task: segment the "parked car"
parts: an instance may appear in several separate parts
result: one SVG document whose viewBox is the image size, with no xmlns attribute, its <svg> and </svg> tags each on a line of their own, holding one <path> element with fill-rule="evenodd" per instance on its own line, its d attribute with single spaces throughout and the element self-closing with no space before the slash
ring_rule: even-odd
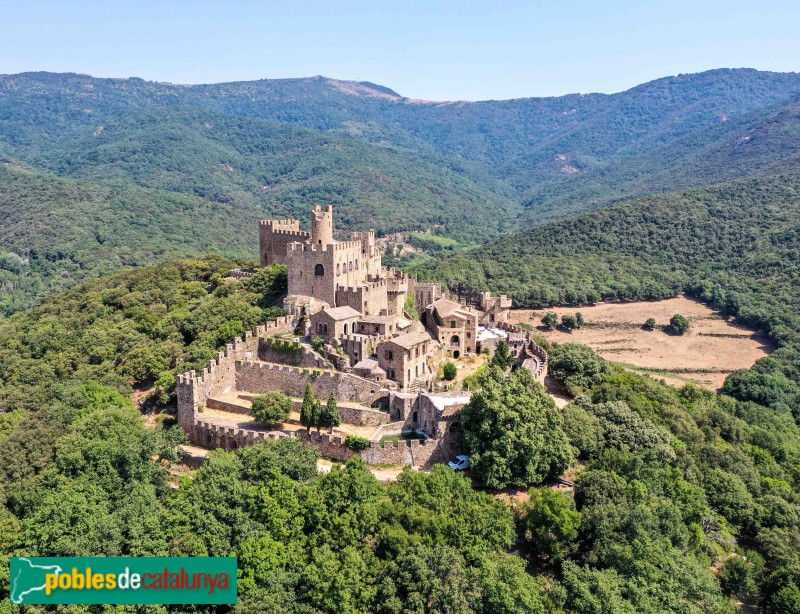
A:
<svg viewBox="0 0 800 614">
<path fill-rule="evenodd" d="M 465 455 L 458 455 L 454 461 L 450 461 L 448 464 L 449 467 L 456 471 L 461 471 L 467 469 L 471 467 L 469 456 Z"/>
</svg>

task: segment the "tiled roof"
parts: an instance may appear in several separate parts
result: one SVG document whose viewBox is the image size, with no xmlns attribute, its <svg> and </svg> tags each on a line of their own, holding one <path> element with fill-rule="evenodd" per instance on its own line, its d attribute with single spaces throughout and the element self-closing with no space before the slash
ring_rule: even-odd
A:
<svg viewBox="0 0 800 614">
<path fill-rule="evenodd" d="M 338 321 L 361 316 L 361 313 L 349 306 L 342 306 L 340 307 L 325 309 L 324 313 L 328 315 L 332 320 Z"/>
</svg>

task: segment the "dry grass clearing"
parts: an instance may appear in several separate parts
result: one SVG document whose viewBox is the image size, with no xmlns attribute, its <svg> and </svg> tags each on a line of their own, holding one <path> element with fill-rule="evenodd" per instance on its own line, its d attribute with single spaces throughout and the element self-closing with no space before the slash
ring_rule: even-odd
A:
<svg viewBox="0 0 800 614">
<path fill-rule="evenodd" d="M 511 316 L 512 322 L 540 326 L 541 317 L 548 311 L 555 311 L 559 318 L 565 314 L 582 313 L 587 324 L 585 328 L 571 332 L 539 330 L 550 340 L 558 343 L 575 342 L 590 346 L 607 360 L 615 362 L 633 370 L 647 372 L 673 385 L 679 386 L 691 381 L 713 390 L 721 387 L 728 373 L 737 369 L 749 368 L 758 359 L 770 353 L 774 349 L 766 336 L 724 319 L 703 303 L 682 296 L 657 302 L 605 303 L 579 308 L 555 308 L 551 310 L 513 310 Z M 658 325 L 666 325 L 675 313 L 688 317 L 691 324 L 691 330 L 683 336 L 672 335 L 660 330 L 647 331 L 641 327 L 648 318 L 655 318 Z"/>
</svg>

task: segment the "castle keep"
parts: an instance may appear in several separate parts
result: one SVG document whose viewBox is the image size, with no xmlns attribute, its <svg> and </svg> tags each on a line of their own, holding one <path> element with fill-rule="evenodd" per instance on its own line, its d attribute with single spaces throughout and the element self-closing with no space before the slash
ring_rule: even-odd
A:
<svg viewBox="0 0 800 614">
<path fill-rule="evenodd" d="M 438 284 L 420 284 L 400 271 L 383 267 L 373 230 L 351 233 L 349 241 L 334 240 L 333 206 L 313 207 L 309 232 L 302 231 L 298 219 L 262 220 L 259 227 L 260 265 L 286 264 L 289 288 L 283 303 L 289 315 L 267 324 L 226 346 L 202 373 L 190 372 L 178 377 L 178 421 L 194 444 L 231 449 L 268 438 L 295 436 L 308 439 L 326 455 L 346 459 L 355 453 L 343 444 L 346 435 L 370 433 L 370 448 L 359 452 L 368 462 L 427 466 L 461 452 L 460 409 L 469 401 L 469 392 L 448 391 L 434 380 L 444 360 L 470 359 L 480 352 L 492 352 L 499 341 L 506 341 L 517 359 L 517 368 L 529 369 L 537 380 L 544 380 L 548 355 L 531 340 L 528 332 L 508 323 L 509 299 L 484 293 L 474 308 L 450 299 Z M 307 384 L 318 397 L 336 396 L 343 422 L 334 434 L 321 436 L 307 432 L 292 419 L 278 430 L 266 431 L 249 418 L 250 400 L 256 395 L 278 390 L 293 398 L 297 407 Z M 421 441 L 379 443 L 381 436 L 414 431 Z M 405 308 L 412 303 L 419 318 L 413 317 Z M 247 274 L 237 270 L 235 277 Z"/>
</svg>

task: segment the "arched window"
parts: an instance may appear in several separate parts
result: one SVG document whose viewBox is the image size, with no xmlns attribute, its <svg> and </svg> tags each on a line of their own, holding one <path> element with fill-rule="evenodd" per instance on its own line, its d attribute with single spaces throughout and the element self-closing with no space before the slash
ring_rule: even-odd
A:
<svg viewBox="0 0 800 614">
<path fill-rule="evenodd" d="M 453 335 L 450 340 L 452 348 L 453 347 L 459 347 L 460 343 L 460 339 L 458 335 Z"/>
<path fill-rule="evenodd" d="M 337 263 L 336 266 L 336 274 L 337 276 L 340 275 L 340 264 Z"/>
<path fill-rule="evenodd" d="M 324 266 L 321 264 L 316 264 L 314 270 L 315 276 L 324 276 Z"/>
<path fill-rule="evenodd" d="M 355 270 L 358 270 L 359 269 L 358 260 L 357 258 L 355 261 Z"/>
<path fill-rule="evenodd" d="M 353 263 L 354 262 L 350 261 L 348 266 L 348 270 L 351 271 L 353 271 Z"/>
<path fill-rule="evenodd" d="M 347 335 L 348 333 L 348 325 L 346 322 L 344 325 L 344 335 Z"/>
</svg>

